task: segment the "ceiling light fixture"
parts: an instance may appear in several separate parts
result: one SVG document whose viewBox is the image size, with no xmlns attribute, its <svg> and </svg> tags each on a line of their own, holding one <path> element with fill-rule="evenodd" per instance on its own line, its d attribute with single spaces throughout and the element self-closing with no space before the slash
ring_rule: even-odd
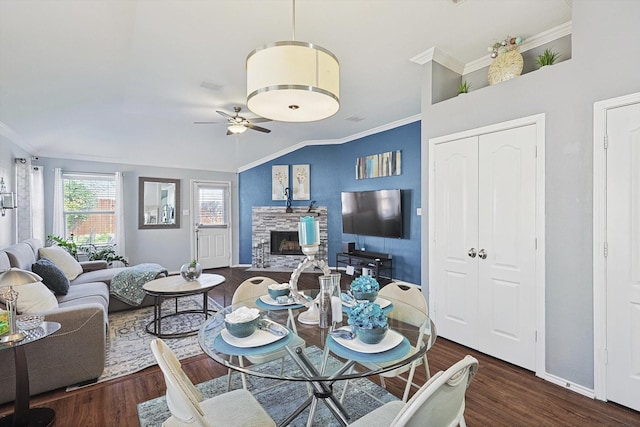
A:
<svg viewBox="0 0 640 427">
<path fill-rule="evenodd" d="M 234 134 L 240 134 L 244 133 L 247 129 L 247 127 L 242 124 L 232 124 L 228 126 L 228 131 Z"/>
<path fill-rule="evenodd" d="M 246 59 L 247 81 L 247 106 L 255 114 L 273 120 L 287 122 L 305 122 L 321 120 L 334 115 L 339 109 L 339 63 L 335 55 L 328 50 L 309 42 L 295 41 L 295 0 L 293 0 L 292 40 L 275 42 L 261 46 L 250 53 Z"/>
</svg>

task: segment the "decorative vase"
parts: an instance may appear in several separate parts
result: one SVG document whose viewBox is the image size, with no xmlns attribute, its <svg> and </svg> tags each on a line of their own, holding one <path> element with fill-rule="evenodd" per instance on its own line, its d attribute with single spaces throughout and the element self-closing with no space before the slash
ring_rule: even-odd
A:
<svg viewBox="0 0 640 427">
<path fill-rule="evenodd" d="M 357 301 L 365 301 L 375 302 L 378 293 L 377 291 L 371 292 L 353 291 L 352 289 L 352 293 L 354 297 Z"/>
<path fill-rule="evenodd" d="M 370 344 L 377 344 L 383 340 L 388 330 L 388 325 L 385 325 L 385 327 L 381 328 L 366 329 L 359 327 L 354 328 L 356 335 L 363 343 Z"/>
<path fill-rule="evenodd" d="M 193 281 L 199 278 L 202 273 L 202 268 L 199 263 L 195 263 L 195 265 L 192 263 L 183 264 L 180 270 L 181 275 L 185 280 L 189 281 Z"/>
</svg>

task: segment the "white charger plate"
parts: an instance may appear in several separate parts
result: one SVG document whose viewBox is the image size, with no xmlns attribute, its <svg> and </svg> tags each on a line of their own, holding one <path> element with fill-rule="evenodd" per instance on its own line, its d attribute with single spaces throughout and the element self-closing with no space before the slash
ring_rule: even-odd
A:
<svg viewBox="0 0 640 427">
<path fill-rule="evenodd" d="M 298 304 L 294 301 L 295 302 L 280 303 L 275 300 L 269 295 L 267 294 L 268 295 L 263 295 L 259 297 L 260 300 L 265 303 L 270 305 L 279 306 L 285 306 Z"/>
<path fill-rule="evenodd" d="M 401 343 L 404 338 L 401 334 L 393 330 L 389 329 L 385 337 L 379 344 L 368 344 L 363 342 L 357 337 L 351 340 L 342 338 L 335 336 L 331 336 L 335 341 L 346 348 L 361 353 L 378 353 L 392 349 Z"/>
<path fill-rule="evenodd" d="M 378 296 L 374 302 L 374 303 L 379 305 L 382 310 L 390 305 L 391 305 L 391 301 L 385 299 Z M 355 303 L 351 304 L 348 304 L 343 301 L 342 303 L 344 306 L 349 308 L 353 306 Z"/>
<path fill-rule="evenodd" d="M 287 336 L 288 331 L 287 329 L 287 334 L 281 336 L 275 335 L 267 331 L 258 329 L 250 336 L 243 338 L 236 337 L 230 334 L 226 328 L 221 330 L 221 335 L 224 341 L 233 346 L 243 348 L 257 347 L 273 343 Z"/>
</svg>

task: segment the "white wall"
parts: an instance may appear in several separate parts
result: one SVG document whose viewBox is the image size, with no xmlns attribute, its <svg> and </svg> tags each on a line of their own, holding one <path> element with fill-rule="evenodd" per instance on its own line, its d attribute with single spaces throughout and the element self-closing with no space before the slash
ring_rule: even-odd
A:
<svg viewBox="0 0 640 427">
<path fill-rule="evenodd" d="M 5 137 L 0 134 L 0 177 L 4 178 L 5 185 L 8 192 L 15 192 L 15 158 L 26 158 L 31 156 L 29 154 Z M 0 248 L 14 243 L 16 236 L 16 209 L 7 210 L 4 217 L 0 216 Z"/>
<path fill-rule="evenodd" d="M 464 97 L 458 97 L 433 105 L 430 101 L 431 70 L 426 65 L 423 78 L 422 125 L 422 189 L 428 189 L 428 139 L 539 113 L 546 113 L 546 368 L 549 373 L 593 389 L 593 291 L 592 268 L 592 228 L 593 104 L 597 101 L 640 91 L 640 56 L 634 43 L 640 39 L 640 2 L 633 0 L 573 0 L 572 59 L 542 70 L 529 73 L 507 82 L 473 91 Z M 428 253 L 428 217 L 422 217 L 422 283 L 428 283 Z M 422 209 L 427 210 L 428 195 L 423 192 Z"/>
<path fill-rule="evenodd" d="M 180 216 L 180 228 L 166 229 L 138 229 L 138 177 L 148 177 L 181 179 L 181 210 L 191 209 L 190 188 L 192 179 L 227 181 L 231 182 L 232 202 L 232 265 L 238 263 L 238 197 L 237 174 L 222 172 L 154 167 L 48 158 L 40 158 L 40 163 L 44 168 L 45 194 L 45 231 L 48 236 L 52 231 L 52 217 L 54 168 L 59 167 L 67 171 L 112 173 L 117 171 L 124 172 L 126 254 L 131 264 L 146 262 L 154 262 L 163 265 L 170 271 L 179 271 L 181 265 L 191 260 L 191 233 L 193 229 L 190 217 L 177 212 Z"/>
</svg>

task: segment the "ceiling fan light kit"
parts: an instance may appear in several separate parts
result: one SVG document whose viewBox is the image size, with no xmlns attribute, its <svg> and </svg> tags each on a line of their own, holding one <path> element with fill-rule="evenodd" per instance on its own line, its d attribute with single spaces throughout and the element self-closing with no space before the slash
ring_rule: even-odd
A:
<svg viewBox="0 0 640 427">
<path fill-rule="evenodd" d="M 334 115 L 339 109 L 339 63 L 337 57 L 330 51 L 312 43 L 295 41 L 295 0 L 293 0 L 293 40 L 276 42 L 259 47 L 249 54 L 246 61 L 247 81 L 247 107 L 256 114 L 273 120 L 287 122 L 307 122 L 321 120 Z"/>
<path fill-rule="evenodd" d="M 233 134 L 241 134 L 245 132 L 248 128 L 243 124 L 233 124 L 228 126 L 227 130 Z"/>
</svg>

